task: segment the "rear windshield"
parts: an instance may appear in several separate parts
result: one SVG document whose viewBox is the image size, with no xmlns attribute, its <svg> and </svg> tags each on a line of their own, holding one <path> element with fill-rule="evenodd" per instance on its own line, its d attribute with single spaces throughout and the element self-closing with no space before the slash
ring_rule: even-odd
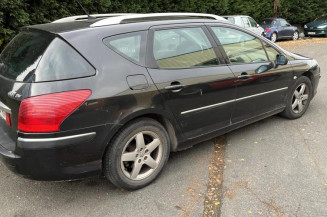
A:
<svg viewBox="0 0 327 217">
<path fill-rule="evenodd" d="M 22 32 L 14 38 L 4 50 L 0 57 L 0 75 L 1 75 L 7 78 L 21 82 L 39 82 L 59 80 L 69 79 L 95 75 L 95 69 L 75 50 L 72 47 L 62 40 L 49 33 L 37 32 Z"/>
<path fill-rule="evenodd" d="M 276 24 L 276 20 L 272 19 L 264 19 L 261 23 L 261 25 L 272 25 Z"/>
<path fill-rule="evenodd" d="M 8 45 L 0 55 L 0 75 L 4 76 L 4 77 L 18 81 L 31 81 L 33 75 L 38 63 L 41 59 L 42 55 L 49 44 L 53 39 L 53 35 L 37 32 L 22 32 L 15 37 Z"/>
</svg>

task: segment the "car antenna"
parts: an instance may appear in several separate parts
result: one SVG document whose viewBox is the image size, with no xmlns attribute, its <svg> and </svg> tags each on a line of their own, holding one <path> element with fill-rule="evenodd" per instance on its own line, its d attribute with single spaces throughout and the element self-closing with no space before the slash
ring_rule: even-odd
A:
<svg viewBox="0 0 327 217">
<path fill-rule="evenodd" d="M 75 0 L 85 13 L 87 14 L 88 20 L 92 19 L 96 19 L 96 17 L 91 16 L 87 11 L 82 5 L 79 1 L 80 0 Z"/>
</svg>

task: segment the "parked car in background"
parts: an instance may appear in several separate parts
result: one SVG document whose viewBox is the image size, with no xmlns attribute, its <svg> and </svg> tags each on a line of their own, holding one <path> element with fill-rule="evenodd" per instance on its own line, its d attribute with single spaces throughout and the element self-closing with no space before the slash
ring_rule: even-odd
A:
<svg viewBox="0 0 327 217">
<path fill-rule="evenodd" d="M 323 36 L 327 37 L 327 14 L 325 14 L 317 18 L 312 22 L 308 23 L 305 25 L 304 26 L 304 32 L 305 36 Z"/>
<path fill-rule="evenodd" d="M 290 24 L 284 19 L 280 18 L 266 18 L 261 22 L 260 26 L 264 28 L 265 33 L 265 37 L 269 39 L 273 42 L 275 42 L 280 39 L 290 39 L 297 40 L 299 37 L 299 31 L 297 27 Z"/>
<path fill-rule="evenodd" d="M 254 32 L 259 35 L 263 35 L 264 34 L 264 30 L 252 17 L 243 15 L 235 15 L 231 16 L 225 16 L 223 17 L 232 23 L 250 30 Z"/>
<path fill-rule="evenodd" d="M 161 172 L 169 157 L 170 152 L 187 149 L 193 145 L 278 113 L 290 119 L 296 119 L 304 114 L 316 92 L 320 76 L 320 68 L 315 60 L 285 51 L 270 41 L 248 30 L 230 23 L 222 17 L 206 14 L 165 13 L 161 14 L 145 14 L 90 18 L 86 16 L 71 17 L 50 23 L 25 27 L 8 45 L 0 55 L 0 159 L 11 170 L 27 178 L 41 180 L 67 180 L 102 174 L 116 186 L 130 190 L 139 189 L 151 183 Z"/>
</svg>

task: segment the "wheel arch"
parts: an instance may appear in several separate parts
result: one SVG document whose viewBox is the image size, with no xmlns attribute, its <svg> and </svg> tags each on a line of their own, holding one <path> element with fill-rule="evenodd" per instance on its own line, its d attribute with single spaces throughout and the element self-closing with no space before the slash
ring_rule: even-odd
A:
<svg viewBox="0 0 327 217">
<path fill-rule="evenodd" d="M 104 146 L 105 146 L 102 152 L 102 160 L 107 150 L 110 145 L 111 142 L 117 134 L 121 130 L 128 124 L 131 122 L 141 118 L 149 118 L 154 120 L 160 123 L 166 130 L 168 134 L 170 141 L 170 149 L 171 151 L 175 151 L 177 150 L 178 142 L 177 136 L 180 132 L 179 128 L 173 119 L 163 112 L 160 112 L 156 110 L 149 109 L 145 109 L 131 114 L 121 119 L 117 125 L 111 129 L 107 139 L 105 140 L 106 142 Z"/>
</svg>

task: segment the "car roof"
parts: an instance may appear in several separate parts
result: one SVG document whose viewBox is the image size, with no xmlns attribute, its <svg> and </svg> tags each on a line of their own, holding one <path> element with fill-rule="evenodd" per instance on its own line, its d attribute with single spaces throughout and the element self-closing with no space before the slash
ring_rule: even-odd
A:
<svg viewBox="0 0 327 217">
<path fill-rule="evenodd" d="M 249 17 L 251 16 L 245 15 L 225 15 L 222 17 Z"/>
<path fill-rule="evenodd" d="M 72 31 L 84 29 L 90 29 L 103 27 L 118 26 L 122 26 L 127 24 L 139 26 L 140 29 L 147 29 L 155 25 L 160 25 L 180 23 L 197 22 L 229 22 L 221 16 L 207 14 L 212 17 L 206 17 L 206 14 L 186 13 L 159 13 L 157 14 L 126 14 L 114 16 L 104 16 L 88 19 L 86 15 L 81 16 L 77 16 L 65 18 L 55 21 L 51 23 L 34 25 L 25 27 L 22 29 L 35 29 L 55 33 L 71 32 Z M 124 18 L 128 18 L 125 21 Z"/>
</svg>

